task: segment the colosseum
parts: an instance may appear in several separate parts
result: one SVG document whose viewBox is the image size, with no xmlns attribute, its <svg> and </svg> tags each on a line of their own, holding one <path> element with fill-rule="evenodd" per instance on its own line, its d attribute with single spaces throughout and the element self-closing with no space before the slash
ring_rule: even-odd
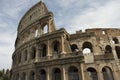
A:
<svg viewBox="0 0 120 80">
<path fill-rule="evenodd" d="M 53 13 L 48 10 L 44 2 L 40 1 L 27 11 L 20 21 L 18 27 L 18 32 L 17 37 L 15 43 L 15 50 L 12 56 L 12 60 L 13 60 L 12 64 L 11 75 L 11 80 L 120 80 L 120 33 L 120 29 L 112 28 L 100 28 L 86 29 L 84 33 L 82 30 L 76 31 L 76 33 L 74 34 L 69 34 L 64 28 L 58 29 L 57 30 L 55 25 Z"/>
</svg>

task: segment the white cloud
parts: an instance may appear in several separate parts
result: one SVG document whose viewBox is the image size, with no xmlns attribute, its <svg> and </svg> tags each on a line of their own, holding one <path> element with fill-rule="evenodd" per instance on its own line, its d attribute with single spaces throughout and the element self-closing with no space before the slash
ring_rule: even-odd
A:
<svg viewBox="0 0 120 80">
<path fill-rule="evenodd" d="M 94 2 L 96 3 L 92 3 L 88 4 L 92 6 L 90 8 L 89 6 L 86 10 L 85 8 L 85 11 L 77 13 L 77 15 L 71 15 L 71 18 L 68 14 L 69 17 L 65 19 L 61 20 L 62 21 L 58 23 L 64 24 L 62 23 L 67 23 L 66 26 L 67 26 L 67 30 L 72 33 L 79 29 L 95 28 L 99 28 L 97 27 L 103 28 L 108 27 L 115 28 L 113 27 L 119 28 L 120 22 L 119 24 L 120 14 L 120 1 L 116 0 L 117 1 L 111 1 L 107 2 L 103 5 L 96 5 L 99 3 Z"/>
<path fill-rule="evenodd" d="M 11 60 L 12 57 L 12 54 L 14 50 L 14 45 L 16 34 L 11 35 L 9 34 L 0 34 L 0 69 L 5 68 L 10 68 L 12 62 L 12 58 Z"/>
</svg>

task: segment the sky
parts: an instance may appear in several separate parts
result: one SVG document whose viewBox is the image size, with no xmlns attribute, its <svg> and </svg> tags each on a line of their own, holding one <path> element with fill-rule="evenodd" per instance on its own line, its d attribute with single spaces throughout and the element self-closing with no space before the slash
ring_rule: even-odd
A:
<svg viewBox="0 0 120 80">
<path fill-rule="evenodd" d="M 120 0 L 42 0 L 46 5 L 48 8 L 50 12 L 51 10 L 54 14 L 54 18 L 57 29 L 64 28 L 70 33 L 74 33 L 79 30 L 83 30 L 93 28 L 120 28 Z M 14 45 L 17 33 L 17 28 L 20 20 L 25 13 L 34 5 L 41 0 L 0 0 L 0 69 L 6 68 L 5 69 L 9 68 L 9 69 L 11 68 L 12 60 L 12 55 L 14 51 Z"/>
</svg>

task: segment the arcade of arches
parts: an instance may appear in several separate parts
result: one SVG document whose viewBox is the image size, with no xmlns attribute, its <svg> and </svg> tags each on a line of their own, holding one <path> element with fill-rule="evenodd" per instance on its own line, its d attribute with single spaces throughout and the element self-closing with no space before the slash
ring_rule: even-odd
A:
<svg viewBox="0 0 120 80">
<path fill-rule="evenodd" d="M 35 71 L 30 71 L 28 74 L 24 72 L 21 74 L 17 73 L 19 74 L 15 75 L 14 80 L 36 80 L 36 78 L 39 80 L 48 80 L 48 76 L 50 78 L 51 75 L 51 79 L 54 80 L 65 80 L 63 79 L 68 80 L 82 80 L 82 74 L 80 70 L 81 69 L 79 69 L 75 66 L 72 66 L 68 67 L 68 68 L 66 72 L 66 74 L 63 74 L 64 70 L 65 69 L 61 70 L 61 68 L 55 68 L 51 69 L 51 73 L 48 73 L 47 69 L 41 69 L 37 72 L 39 73 L 35 73 Z M 91 67 L 90 67 L 85 70 L 85 72 L 87 72 L 86 76 L 84 77 L 88 77 L 85 79 L 92 80 L 99 80 L 103 79 L 104 80 L 115 80 L 114 77 L 113 73 L 111 68 L 107 66 L 104 66 L 100 72 L 98 72 L 95 68 Z M 98 78 L 101 76 L 97 74 L 101 74 L 102 76 L 102 78 Z M 63 76 L 66 75 L 68 77 Z"/>
</svg>

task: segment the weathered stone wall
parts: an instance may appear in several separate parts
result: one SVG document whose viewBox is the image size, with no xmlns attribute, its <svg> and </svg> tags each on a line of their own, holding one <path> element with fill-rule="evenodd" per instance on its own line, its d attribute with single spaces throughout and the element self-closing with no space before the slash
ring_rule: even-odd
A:
<svg viewBox="0 0 120 80">
<path fill-rule="evenodd" d="M 119 54 L 120 50 L 120 29 L 103 28 L 95 29 L 88 29 L 84 32 L 80 31 L 82 30 L 76 32 L 76 34 L 69 34 L 64 28 L 57 30 L 56 31 L 56 27 L 54 24 L 54 18 L 52 12 L 47 11 L 47 8 L 43 2 L 39 2 L 39 3 L 32 7 L 22 18 L 18 27 L 18 33 L 15 44 L 15 50 L 12 56 L 13 62 L 12 61 L 11 79 L 14 80 L 39 80 L 45 78 L 43 79 L 50 80 L 59 80 L 55 78 L 57 77 L 61 80 L 105 80 L 106 77 L 107 79 L 108 80 L 119 80 L 120 78 L 120 65 L 119 67 L 120 61 L 119 62 L 120 56 Z"/>
</svg>

